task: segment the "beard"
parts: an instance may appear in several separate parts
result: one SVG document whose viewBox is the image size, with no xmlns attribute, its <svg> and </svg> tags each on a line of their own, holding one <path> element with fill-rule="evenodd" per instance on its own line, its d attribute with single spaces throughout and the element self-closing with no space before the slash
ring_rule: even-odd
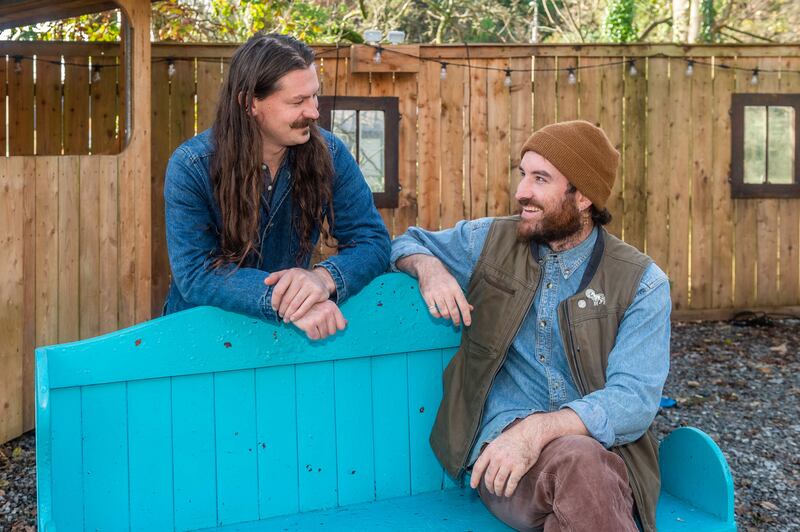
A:
<svg viewBox="0 0 800 532">
<path fill-rule="evenodd" d="M 524 207 L 530 204 L 542 210 L 542 218 L 536 223 L 532 223 L 521 220 L 517 228 L 517 240 L 524 243 L 534 242 L 538 244 L 546 244 L 563 240 L 580 232 L 582 225 L 582 218 L 573 194 L 566 192 L 559 206 L 550 212 L 546 212 L 543 207 L 528 200 L 520 200 L 520 205 Z"/>
</svg>

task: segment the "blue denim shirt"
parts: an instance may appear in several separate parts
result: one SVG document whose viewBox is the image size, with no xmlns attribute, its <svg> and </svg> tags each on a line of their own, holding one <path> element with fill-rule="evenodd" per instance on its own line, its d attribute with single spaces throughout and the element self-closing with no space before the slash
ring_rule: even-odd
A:
<svg viewBox="0 0 800 532">
<path fill-rule="evenodd" d="M 271 307 L 272 287 L 265 286 L 264 279 L 272 272 L 297 266 L 308 267 L 311 257 L 307 255 L 298 266 L 296 259 L 300 238 L 293 226 L 294 203 L 291 194 L 293 176 L 291 155 L 286 157 L 278 173 L 268 212 L 265 207 L 267 195 L 262 196 L 260 219 L 260 257 L 254 254 L 238 269 L 231 265 L 215 269 L 209 268 L 213 252 L 219 245 L 218 231 L 221 226 L 221 213 L 213 192 L 209 171 L 209 160 L 214 150 L 211 130 L 207 130 L 180 145 L 170 158 L 166 172 L 164 194 L 166 213 L 166 235 L 172 278 L 163 312 L 169 313 L 200 305 L 210 305 L 267 320 L 278 320 L 276 313 Z M 343 142 L 328 132 L 321 130 L 332 154 L 335 173 L 333 180 L 333 205 L 335 222 L 331 230 L 339 245 L 339 253 L 318 264 L 330 273 L 336 285 L 337 303 L 356 293 L 376 276 L 387 270 L 391 239 L 374 205 L 372 194 L 358 166 Z M 312 235 L 314 243 L 320 236 L 317 228 Z"/>
<path fill-rule="evenodd" d="M 531 307 L 510 347 L 506 360 L 496 377 L 485 404 L 479 434 L 470 456 L 470 466 L 477 459 L 483 444 L 492 441 L 514 420 L 538 412 L 549 412 L 568 407 L 576 412 L 592 436 L 607 447 L 635 441 L 648 429 L 657 412 L 662 390 L 669 369 L 670 305 L 668 277 L 653 263 L 646 269 L 632 303 L 624 315 L 619 328 L 615 345 L 609 356 L 606 387 L 582 397 L 573 381 L 560 335 L 557 313 L 558 304 L 576 293 L 592 252 L 598 230 L 594 229 L 588 238 L 574 248 L 558 253 L 540 244 L 538 251 L 541 258 L 542 277 Z M 492 219 L 484 219 L 460 222 L 452 229 L 435 232 L 412 228 L 393 242 L 391 261 L 393 268 L 398 258 L 419 253 L 438 256 L 465 291 L 484 244 Z"/>
</svg>

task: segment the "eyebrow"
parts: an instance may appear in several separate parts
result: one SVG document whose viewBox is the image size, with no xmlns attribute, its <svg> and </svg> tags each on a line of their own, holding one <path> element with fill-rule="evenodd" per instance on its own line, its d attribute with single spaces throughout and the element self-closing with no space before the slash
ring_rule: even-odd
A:
<svg viewBox="0 0 800 532">
<path fill-rule="evenodd" d="M 531 173 L 534 175 L 539 175 L 543 177 L 549 178 L 553 177 L 547 172 L 543 170 L 536 170 Z M 525 170 L 520 166 L 519 165 L 519 169 L 524 175 L 525 171 Z"/>
</svg>

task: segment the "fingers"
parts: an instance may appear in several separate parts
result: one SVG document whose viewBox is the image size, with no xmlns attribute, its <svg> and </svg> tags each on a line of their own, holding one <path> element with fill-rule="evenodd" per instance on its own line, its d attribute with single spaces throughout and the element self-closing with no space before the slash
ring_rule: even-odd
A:
<svg viewBox="0 0 800 532">
<path fill-rule="evenodd" d="M 473 467 L 470 485 L 472 489 L 477 489 L 483 475 L 489 463 L 488 455 L 484 451 L 479 457 Z"/>
<path fill-rule="evenodd" d="M 291 284 L 291 276 L 285 275 L 285 271 L 277 273 L 284 273 L 275 281 L 272 296 L 271 302 L 273 310 L 278 311 L 283 302 L 285 293 L 289 288 Z M 267 280 L 269 280 L 268 276 Z"/>
<path fill-rule="evenodd" d="M 346 329 L 347 322 L 338 306 L 337 306 L 335 310 L 334 315 L 336 327 L 340 331 Z"/>
<path fill-rule="evenodd" d="M 456 296 L 456 303 L 460 312 L 463 322 L 465 326 L 471 326 L 471 316 L 470 312 L 472 307 L 467 301 L 464 295 L 460 291 Z"/>
<path fill-rule="evenodd" d="M 505 497 L 511 497 L 514 493 L 522 477 L 522 472 L 521 468 L 514 468 L 509 476 L 506 484 L 506 488 L 504 494 Z"/>
<path fill-rule="evenodd" d="M 509 467 L 500 466 L 497 472 L 493 482 L 494 492 L 497 496 L 503 496 L 506 483 L 511 471 Z"/>
<path fill-rule="evenodd" d="M 498 468 L 495 460 L 491 460 L 488 465 L 484 474 L 484 483 L 488 491 L 493 494 L 496 494 L 495 489 L 495 479 L 498 472 Z"/>
<path fill-rule="evenodd" d="M 273 285 L 279 281 L 289 270 L 282 270 L 273 272 L 264 280 L 265 284 L 269 286 Z"/>
<path fill-rule="evenodd" d="M 310 297 L 305 297 L 301 304 L 299 302 L 300 297 L 295 299 L 287 311 L 286 318 L 287 316 L 288 321 L 295 321 L 303 317 L 317 302 L 314 298 L 309 296 Z"/>
</svg>

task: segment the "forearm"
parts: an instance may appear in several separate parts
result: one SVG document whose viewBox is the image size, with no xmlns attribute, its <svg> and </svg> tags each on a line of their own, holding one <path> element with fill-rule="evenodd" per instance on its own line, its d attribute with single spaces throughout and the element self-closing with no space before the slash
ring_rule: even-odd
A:
<svg viewBox="0 0 800 532">
<path fill-rule="evenodd" d="M 427 273 L 438 269 L 445 270 L 441 261 L 432 255 L 420 254 L 412 254 L 398 259 L 395 265 L 397 269 L 419 279 Z"/>
<path fill-rule="evenodd" d="M 589 432 L 581 419 L 575 412 L 570 409 L 563 409 L 557 411 L 546 413 L 537 413 L 527 417 L 521 422 L 524 426 L 526 436 L 529 440 L 537 442 L 542 448 L 557 438 L 570 435 L 581 435 L 588 436 Z"/>
</svg>

